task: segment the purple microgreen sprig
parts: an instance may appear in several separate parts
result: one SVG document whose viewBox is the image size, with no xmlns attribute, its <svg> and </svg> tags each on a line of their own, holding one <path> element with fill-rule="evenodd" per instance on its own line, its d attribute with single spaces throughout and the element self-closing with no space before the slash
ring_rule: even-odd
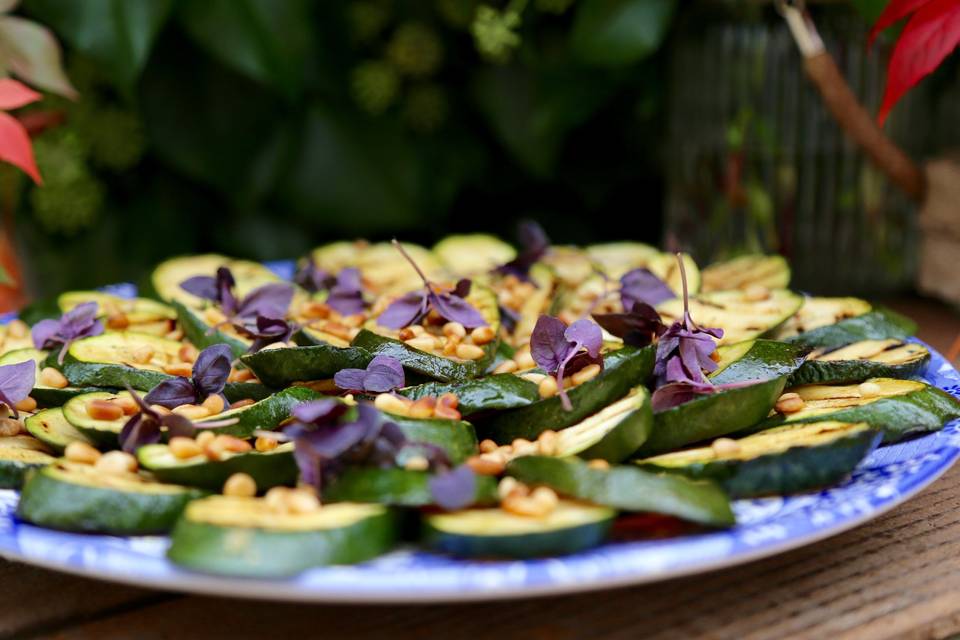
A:
<svg viewBox="0 0 960 640">
<path fill-rule="evenodd" d="M 182 289 L 195 296 L 212 301 L 220 307 L 229 322 L 239 321 L 241 323 L 252 321 L 258 316 L 281 318 L 285 317 L 293 298 L 293 286 L 287 283 L 269 283 L 256 288 L 240 299 L 235 292 L 236 282 L 229 268 L 223 266 L 217 269 L 216 276 L 194 276 L 179 284 Z"/>
<path fill-rule="evenodd" d="M 249 319 L 242 323 L 235 323 L 234 326 L 240 334 L 253 340 L 247 353 L 256 353 L 268 345 L 278 342 L 289 342 L 294 334 L 300 329 L 300 324 L 280 318 L 259 315 L 254 319 Z"/>
<path fill-rule="evenodd" d="M 662 412 L 703 396 L 726 390 L 741 388 L 758 384 L 761 380 L 749 380 L 722 384 L 702 383 L 687 381 L 672 382 L 659 387 L 653 393 L 651 397 L 651 405 L 654 412 Z"/>
<path fill-rule="evenodd" d="M 572 405 L 563 387 L 563 378 L 591 364 L 604 365 L 600 352 L 602 345 L 602 331 L 596 323 L 586 319 L 579 320 L 568 326 L 560 319 L 546 315 L 540 315 L 531 335 L 530 346 L 531 354 L 536 364 L 549 374 L 555 376 L 558 382 L 559 392 L 563 408 L 568 411 L 572 410 Z"/>
<path fill-rule="evenodd" d="M 327 290 L 333 286 L 335 282 L 335 277 L 328 271 L 319 267 L 311 256 L 296 272 L 293 278 L 293 282 L 305 290 L 310 293 L 316 293 Z"/>
<path fill-rule="evenodd" d="M 649 270 L 644 268 L 638 268 L 629 271 L 620 278 L 620 294 L 623 310 L 631 310 L 636 303 L 644 303 L 648 305 L 655 306 L 665 301 L 677 297 L 672 289 L 662 280 Z"/>
<path fill-rule="evenodd" d="M 76 306 L 62 315 L 59 319 L 44 319 L 34 325 L 31 332 L 34 344 L 37 349 L 59 349 L 57 360 L 59 364 L 63 364 L 64 358 L 69 347 L 75 340 L 99 335 L 104 332 L 104 326 L 101 320 L 97 319 L 98 306 L 97 302 L 88 302 Z"/>
<path fill-rule="evenodd" d="M 22 362 L 0 366 L 0 402 L 7 406 L 15 418 L 20 418 L 15 405 L 28 397 L 36 381 L 36 363 L 30 359 Z"/>
<path fill-rule="evenodd" d="M 192 374 L 190 378 L 178 376 L 163 381 L 151 390 L 143 399 L 147 405 L 158 405 L 171 409 L 186 404 L 199 404 L 212 395 L 221 395 L 231 371 L 232 352 L 229 346 L 224 344 L 215 344 L 200 352 L 192 368 Z"/>
<path fill-rule="evenodd" d="M 139 407 L 139 411 L 131 416 L 124 425 L 119 435 L 119 443 L 122 450 L 128 453 L 134 453 L 143 446 L 160 442 L 165 428 L 169 438 L 176 437 L 194 437 L 199 429 L 215 429 L 236 424 L 238 420 L 234 418 L 224 420 L 203 422 L 202 426 L 194 424 L 191 420 L 179 413 L 163 413 L 156 411 L 147 403 L 146 398 L 142 398 L 128 386 L 127 390 Z"/>
<path fill-rule="evenodd" d="M 419 323 L 433 310 L 446 320 L 459 323 L 469 329 L 488 325 L 481 313 L 465 299 L 470 294 L 471 280 L 462 278 L 451 292 L 429 281 L 421 269 L 395 238 L 393 244 L 405 259 L 411 264 L 423 281 L 423 288 L 409 293 L 392 302 L 380 315 L 376 320 L 379 325 L 392 329 L 401 329 Z"/>
<path fill-rule="evenodd" d="M 437 505 L 446 511 L 455 511 L 469 506 L 475 501 L 477 484 L 476 474 L 468 465 L 464 464 L 455 468 L 439 472 L 429 479 L 429 486 L 432 498 Z"/>
<path fill-rule="evenodd" d="M 550 247 L 550 240 L 541 226 L 536 221 L 526 220 L 518 223 L 518 237 L 521 248 L 516 257 L 512 260 L 494 269 L 494 272 L 503 275 L 513 275 L 522 281 L 530 281 L 529 274 L 531 268 L 546 255 Z"/>
<path fill-rule="evenodd" d="M 335 385 L 345 391 L 361 393 L 386 393 L 405 386 L 405 377 L 403 367 L 399 360 L 390 356 L 378 355 L 372 359 L 365 369 L 355 368 L 343 369 L 335 373 L 334 380 Z"/>
<path fill-rule="evenodd" d="M 294 276 L 294 282 L 311 293 L 327 292 L 325 303 L 339 314 L 346 316 L 362 313 L 366 310 L 367 305 L 363 297 L 363 290 L 361 274 L 358 268 L 351 267 L 345 268 L 335 275 L 317 266 L 311 258 Z"/>
<path fill-rule="evenodd" d="M 651 344 L 655 338 L 663 334 L 667 330 L 658 312 L 651 305 L 641 302 L 634 302 L 627 313 L 592 314 L 593 319 L 605 330 L 611 334 L 623 340 L 624 344 L 637 347 L 642 347 Z"/>
</svg>

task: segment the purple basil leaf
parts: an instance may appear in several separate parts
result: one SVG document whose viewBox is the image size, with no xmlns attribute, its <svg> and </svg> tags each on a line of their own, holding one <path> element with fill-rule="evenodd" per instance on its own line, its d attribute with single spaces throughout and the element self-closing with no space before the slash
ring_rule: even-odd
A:
<svg viewBox="0 0 960 640">
<path fill-rule="evenodd" d="M 482 326 L 488 326 L 481 313 L 466 300 L 456 295 L 449 293 L 436 294 L 431 292 L 428 297 L 434 309 L 446 320 L 459 323 L 470 329 Z"/>
<path fill-rule="evenodd" d="M 301 481 L 306 484 L 315 487 L 319 489 L 321 476 L 321 457 L 313 451 L 308 441 L 299 438 L 294 440 L 294 458 L 299 470 Z"/>
<path fill-rule="evenodd" d="M 620 279 L 621 287 L 620 292 L 622 305 L 625 310 L 633 308 L 635 303 L 645 303 L 654 306 L 662 302 L 677 297 L 672 289 L 648 269 L 638 268 L 627 272 Z"/>
<path fill-rule="evenodd" d="M 200 352 L 193 366 L 192 373 L 193 384 L 196 388 L 198 397 L 201 401 L 212 395 L 222 392 L 230 374 L 233 355 L 231 348 L 225 344 L 218 344 L 208 347 Z"/>
<path fill-rule="evenodd" d="M 158 443 L 161 439 L 160 423 L 157 419 L 143 413 L 138 413 L 131 416 L 124 425 L 119 435 L 119 442 L 123 451 L 131 454 L 144 445 Z"/>
<path fill-rule="evenodd" d="M 50 344 L 60 329 L 60 321 L 53 319 L 44 319 L 36 323 L 31 330 L 31 334 L 34 345 L 36 349 L 43 349 L 45 345 Z"/>
<path fill-rule="evenodd" d="M 357 368 L 347 368 L 336 372 L 334 376 L 334 382 L 337 387 L 346 391 L 350 391 L 361 392 L 365 390 L 366 370 Z"/>
<path fill-rule="evenodd" d="M 342 315 L 352 315 L 361 313 L 367 308 L 363 298 L 361 276 L 358 268 L 344 268 L 339 272 L 326 300 L 326 304 Z"/>
<path fill-rule="evenodd" d="M 405 295 L 391 303 L 377 318 L 377 323 L 382 326 L 393 329 L 401 329 L 416 323 L 426 315 L 428 308 L 427 300 L 428 296 L 426 290 L 419 290 Z"/>
<path fill-rule="evenodd" d="M 269 283 L 261 286 L 253 290 L 239 302 L 235 314 L 238 318 L 253 318 L 257 316 L 266 316 L 276 318 L 281 318 L 285 316 L 292 301 L 294 289 L 291 285 L 284 283 Z"/>
<path fill-rule="evenodd" d="M 585 349 L 593 358 L 599 355 L 603 340 L 601 328 L 595 323 L 587 319 L 581 319 L 570 325 L 564 332 L 565 339 Z"/>
<path fill-rule="evenodd" d="M 659 315 L 653 307 L 644 303 L 634 303 L 627 313 L 594 314 L 593 318 L 600 326 L 611 334 L 620 338 L 628 345 L 642 347 L 651 344 L 654 336 L 662 334 L 666 328 L 663 324 Z"/>
<path fill-rule="evenodd" d="M 380 355 L 373 358 L 366 368 L 363 390 L 374 393 L 383 393 L 405 386 L 405 377 L 403 367 L 400 361 L 390 356 Z"/>
<path fill-rule="evenodd" d="M 344 403 L 333 399 L 324 399 L 303 403 L 295 406 L 291 411 L 292 417 L 300 423 L 316 424 L 329 423 L 334 421 L 347 412 L 350 407 Z"/>
<path fill-rule="evenodd" d="M 90 332 L 97 321 L 98 304 L 95 302 L 87 302 L 77 306 L 62 315 L 60 322 L 61 327 L 60 334 L 68 338 L 75 338 L 81 336 L 95 335 Z"/>
<path fill-rule="evenodd" d="M 456 296 L 462 298 L 466 298 L 469 294 L 471 290 L 472 286 L 472 281 L 467 278 L 461 278 L 456 284 L 452 293 Z"/>
<path fill-rule="evenodd" d="M 151 405 L 156 404 L 171 409 L 186 404 L 194 404 L 202 401 L 198 396 L 197 390 L 192 380 L 182 377 L 175 377 L 163 381 L 152 389 L 144 398 L 145 402 Z"/>
<path fill-rule="evenodd" d="M 331 288 L 333 279 L 330 273 L 318 266 L 313 259 L 309 259 L 303 266 L 298 269 L 293 278 L 294 283 L 311 293 L 315 293 Z"/>
<path fill-rule="evenodd" d="M 706 385 L 687 382 L 672 382 L 657 388 L 651 396 L 651 404 L 654 411 L 659 412 L 675 407 L 714 391 L 714 387 L 708 383 Z"/>
<path fill-rule="evenodd" d="M 545 315 L 540 315 L 531 335 L 530 344 L 531 354 L 536 364 L 549 373 L 555 374 L 563 361 L 568 357 L 571 345 L 564 335 L 567 327 L 560 319 Z"/>
<path fill-rule="evenodd" d="M 20 418 L 15 404 L 26 398 L 34 387 L 36 375 L 36 365 L 32 359 L 22 362 L 8 365 L 0 366 L 0 401 L 12 411 L 14 418 Z"/>
<path fill-rule="evenodd" d="M 104 327 L 101 321 L 96 318 L 98 307 L 96 302 L 88 302 L 77 306 L 62 315 L 59 320 L 45 320 L 37 323 L 32 332 L 32 337 L 37 348 L 48 349 L 59 347 L 58 362 L 62 364 L 66 352 L 72 342 L 77 339 L 99 335 L 103 333 Z"/>
<path fill-rule="evenodd" d="M 211 276 L 193 276 L 180 283 L 180 288 L 189 293 L 197 297 L 217 302 L 219 302 L 219 290 L 216 278 Z"/>
<path fill-rule="evenodd" d="M 477 480 L 474 472 L 466 465 L 462 465 L 456 469 L 436 475 L 430 479 L 429 484 L 431 494 L 435 503 L 442 508 L 449 511 L 459 510 L 468 507 L 475 501 Z"/>
<path fill-rule="evenodd" d="M 367 426 L 362 420 L 340 424 L 324 425 L 313 431 L 307 431 L 294 437 L 298 447 L 301 441 L 306 442 L 313 453 L 328 459 L 334 459 L 348 451 L 353 447 L 364 440 L 367 434 Z"/>
<path fill-rule="evenodd" d="M 550 247 L 550 242 L 543 228 L 537 223 L 533 221 L 523 221 L 518 226 L 518 235 L 521 247 L 516 258 L 494 270 L 494 271 L 505 275 L 510 274 L 527 281 L 530 268 L 544 256 Z"/>
<path fill-rule="evenodd" d="M 191 438 L 195 436 L 197 429 L 193 423 L 183 415 L 175 413 L 171 413 L 160 417 L 160 424 L 167 428 L 168 438 L 179 437 L 187 437 Z"/>
</svg>

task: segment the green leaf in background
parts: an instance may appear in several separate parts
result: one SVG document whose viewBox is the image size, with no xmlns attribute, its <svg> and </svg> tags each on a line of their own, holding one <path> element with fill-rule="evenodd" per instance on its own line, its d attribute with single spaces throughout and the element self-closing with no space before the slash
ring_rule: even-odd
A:
<svg viewBox="0 0 960 640">
<path fill-rule="evenodd" d="M 126 90 L 132 88 L 144 66 L 157 36 L 167 19 L 172 5 L 172 0 L 27 0 L 23 7 L 41 22 L 49 26 L 71 45 L 97 62 L 119 87 Z"/>
<path fill-rule="evenodd" d="M 16 280 L 14 279 L 6 268 L 0 265 L 0 286 L 13 286 L 17 284 Z"/>
<path fill-rule="evenodd" d="M 852 4 L 864 17 L 871 25 L 877 19 L 890 0 L 852 0 Z"/>
<path fill-rule="evenodd" d="M 654 53 L 662 43 L 674 14 L 676 6 L 676 0 L 582 0 L 578 4 L 571 37 L 571 45 L 578 59 L 587 64 L 612 67 L 631 65 Z"/>
<path fill-rule="evenodd" d="M 72 98 L 76 98 L 76 91 L 67 78 L 62 67 L 60 47 L 51 32 L 39 24 L 14 16 L 0 16 L 0 65 L 34 87 Z"/>
<path fill-rule="evenodd" d="M 306 63 L 312 51 L 312 4 L 306 0 L 285 0 L 278 2 L 271 0 L 189 0 L 181 5 L 179 16 L 188 33 L 198 44 L 231 68 L 259 82 L 279 89 L 291 98 L 298 94 L 304 82 Z"/>
</svg>

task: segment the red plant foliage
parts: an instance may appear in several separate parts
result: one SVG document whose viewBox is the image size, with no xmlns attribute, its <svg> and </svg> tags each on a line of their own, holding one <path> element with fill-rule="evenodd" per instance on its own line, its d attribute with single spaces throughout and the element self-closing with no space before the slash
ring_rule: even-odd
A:
<svg viewBox="0 0 960 640">
<path fill-rule="evenodd" d="M 41 99 L 41 95 L 20 82 L 9 78 L 2 78 L 0 82 L 0 161 L 8 162 L 18 167 L 26 173 L 38 184 L 42 183 L 36 164 L 28 132 L 25 126 L 16 118 L 4 111 L 16 109 Z"/>
</svg>

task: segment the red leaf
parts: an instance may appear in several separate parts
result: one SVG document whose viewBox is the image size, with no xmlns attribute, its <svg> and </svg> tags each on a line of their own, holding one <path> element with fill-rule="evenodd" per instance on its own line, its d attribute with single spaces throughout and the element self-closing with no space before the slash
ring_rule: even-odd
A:
<svg viewBox="0 0 960 640">
<path fill-rule="evenodd" d="M 892 108 L 901 97 L 924 77 L 933 71 L 960 43 L 960 0 L 931 0 L 910 18 L 895 46 L 888 68 L 886 88 L 878 116 L 878 123 L 882 126 Z"/>
<path fill-rule="evenodd" d="M 42 184 L 42 180 L 39 174 L 28 134 L 25 128 L 16 118 L 5 112 L 0 112 L 0 161 L 8 162 L 18 167 L 26 173 L 38 184 Z"/>
<path fill-rule="evenodd" d="M 18 108 L 39 100 L 42 96 L 19 81 L 8 78 L 2 78 L 0 81 L 0 110 L 9 110 Z"/>
<path fill-rule="evenodd" d="M 872 46 L 875 40 L 880 33 L 902 19 L 921 8 L 924 5 L 931 1 L 929 0 L 891 0 L 879 17 L 873 26 L 868 36 L 868 46 Z"/>
</svg>

